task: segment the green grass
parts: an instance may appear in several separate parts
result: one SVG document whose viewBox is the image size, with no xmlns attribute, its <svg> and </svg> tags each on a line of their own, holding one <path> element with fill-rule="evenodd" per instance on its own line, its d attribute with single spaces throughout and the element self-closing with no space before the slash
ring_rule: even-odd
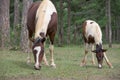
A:
<svg viewBox="0 0 120 80">
<path fill-rule="evenodd" d="M 84 54 L 84 46 L 73 46 L 59 47 L 55 47 L 54 56 L 55 62 L 57 67 L 58 68 L 54 69 L 51 67 L 45 66 L 43 63 L 41 70 L 34 70 L 34 62 L 32 52 L 31 55 L 32 59 L 32 63 L 28 65 L 26 62 L 27 53 L 24 53 L 20 51 L 14 51 L 4 50 L 0 51 L 0 80 L 14 80 L 13 78 L 15 78 L 15 80 L 38 80 L 41 78 L 41 80 L 93 80 L 94 77 L 94 80 L 119 80 L 120 78 L 120 45 L 114 45 L 113 48 L 109 48 L 106 45 L 105 48 L 108 48 L 107 54 L 110 60 L 114 67 L 113 69 L 110 69 L 107 65 L 105 61 L 104 61 L 102 70 L 97 68 L 97 63 L 96 61 L 96 65 L 92 65 L 91 60 L 91 54 L 88 54 L 87 66 L 83 67 L 80 67 L 80 64 Z M 50 55 L 47 47 L 46 52 L 48 62 L 50 58 Z M 25 78 L 23 79 L 17 79 L 19 78 Z"/>
</svg>

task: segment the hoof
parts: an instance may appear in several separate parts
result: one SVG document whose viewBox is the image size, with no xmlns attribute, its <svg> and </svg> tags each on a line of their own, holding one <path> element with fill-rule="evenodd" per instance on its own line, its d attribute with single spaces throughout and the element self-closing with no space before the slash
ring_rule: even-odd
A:
<svg viewBox="0 0 120 80">
<path fill-rule="evenodd" d="M 85 63 L 81 63 L 80 66 L 82 67 L 87 65 Z"/>
<path fill-rule="evenodd" d="M 27 64 L 30 64 L 32 62 L 29 60 L 27 60 Z"/>
<path fill-rule="evenodd" d="M 115 68 L 112 66 L 110 66 L 110 68 Z"/>
<path fill-rule="evenodd" d="M 52 68 L 56 68 L 56 64 L 52 64 L 50 65 Z"/>
<path fill-rule="evenodd" d="M 31 60 L 29 56 L 27 59 L 27 64 L 30 64 L 31 62 Z"/>
<path fill-rule="evenodd" d="M 49 64 L 44 64 L 47 66 L 49 66 Z"/>
<path fill-rule="evenodd" d="M 95 65 L 95 63 L 96 62 L 92 61 L 92 64 Z"/>
</svg>

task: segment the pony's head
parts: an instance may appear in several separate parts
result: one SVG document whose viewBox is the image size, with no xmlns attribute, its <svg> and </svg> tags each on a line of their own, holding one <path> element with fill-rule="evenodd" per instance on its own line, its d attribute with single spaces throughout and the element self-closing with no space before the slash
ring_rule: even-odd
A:
<svg viewBox="0 0 120 80">
<path fill-rule="evenodd" d="M 99 44 L 96 45 L 96 50 L 92 51 L 92 52 L 96 53 L 96 57 L 98 62 L 98 68 L 102 68 L 102 66 L 104 55 L 103 53 L 106 52 L 106 49 L 102 49 L 102 44 L 97 45 Z"/>
<path fill-rule="evenodd" d="M 34 67 L 37 71 L 38 70 L 41 68 L 41 62 L 43 58 L 44 52 L 44 44 L 45 38 L 39 38 L 39 37 L 35 39 L 34 42 L 32 50 L 33 52 L 35 63 Z"/>
</svg>

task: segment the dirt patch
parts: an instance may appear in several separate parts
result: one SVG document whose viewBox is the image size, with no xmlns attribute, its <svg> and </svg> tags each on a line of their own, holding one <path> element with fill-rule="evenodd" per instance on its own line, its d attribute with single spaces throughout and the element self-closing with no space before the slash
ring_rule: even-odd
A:
<svg viewBox="0 0 120 80">
<path fill-rule="evenodd" d="M 120 80 L 120 74 L 117 74 L 119 75 L 109 77 L 107 76 L 108 77 L 98 76 L 93 76 L 87 77 L 87 75 L 85 79 L 78 79 L 76 78 L 77 79 L 71 78 L 51 78 L 38 76 L 31 76 L 33 75 L 30 76 L 18 77 L 4 78 L 0 78 L 0 80 Z"/>
<path fill-rule="evenodd" d="M 31 76 L 27 77 L 17 77 L 7 78 L 3 80 L 74 80 L 76 79 L 72 79 L 62 78 L 50 78 L 37 76 L 36 77 L 34 76 Z"/>
</svg>

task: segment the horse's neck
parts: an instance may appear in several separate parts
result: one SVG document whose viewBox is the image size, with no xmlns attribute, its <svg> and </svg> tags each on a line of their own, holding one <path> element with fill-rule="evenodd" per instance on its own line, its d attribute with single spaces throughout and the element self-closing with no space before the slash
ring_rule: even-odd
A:
<svg viewBox="0 0 120 80">
<path fill-rule="evenodd" d="M 48 0 L 44 0 L 40 5 L 38 8 L 36 15 L 36 25 L 35 34 L 35 38 L 40 37 L 40 35 L 39 35 L 41 32 L 45 34 L 46 36 L 48 26 L 51 19 L 51 16 L 53 12 L 56 12 L 56 10 L 53 4 L 51 4 L 53 3 Z M 48 3 L 48 1 L 49 1 L 49 2 Z"/>
</svg>

